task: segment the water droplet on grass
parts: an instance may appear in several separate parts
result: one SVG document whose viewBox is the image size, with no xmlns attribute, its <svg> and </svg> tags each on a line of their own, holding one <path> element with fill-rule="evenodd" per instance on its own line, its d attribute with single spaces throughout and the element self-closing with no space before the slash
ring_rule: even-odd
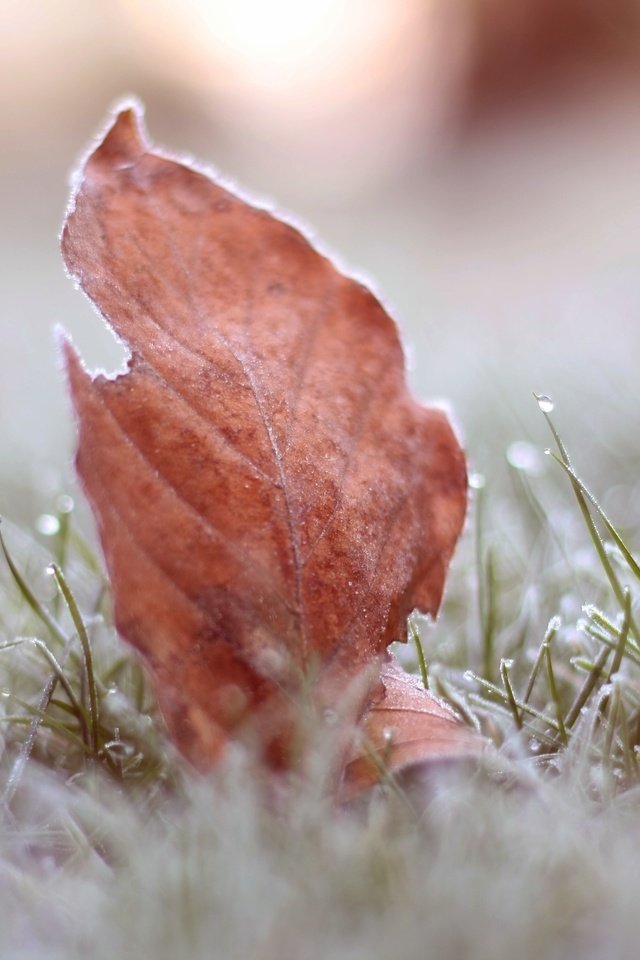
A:
<svg viewBox="0 0 640 960">
<path fill-rule="evenodd" d="M 470 488 L 477 490 L 484 488 L 486 481 L 484 475 L 478 472 L 469 474 L 468 483 Z"/>
<path fill-rule="evenodd" d="M 72 497 L 67 495 L 62 495 L 57 498 L 56 504 L 57 510 L 62 514 L 68 514 L 72 512 L 74 508 L 74 501 Z"/>
<path fill-rule="evenodd" d="M 535 395 L 540 410 L 544 413 L 551 413 L 554 409 L 555 405 L 552 399 L 547 395 L 543 394 L 537 395 Z"/>
</svg>

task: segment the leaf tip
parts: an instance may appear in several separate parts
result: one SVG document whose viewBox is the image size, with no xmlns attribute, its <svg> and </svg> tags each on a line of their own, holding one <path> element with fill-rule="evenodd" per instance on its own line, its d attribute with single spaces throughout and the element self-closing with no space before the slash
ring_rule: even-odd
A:
<svg viewBox="0 0 640 960">
<path fill-rule="evenodd" d="M 107 130 L 99 144 L 91 154 L 87 163 L 87 169 L 99 165 L 122 169 L 132 166 L 146 150 L 147 144 L 143 121 L 144 109 L 138 101 L 128 100 L 118 105 L 113 121 Z"/>
<path fill-rule="evenodd" d="M 148 143 L 143 121 L 144 108 L 141 102 L 135 98 L 129 97 L 116 104 L 110 115 L 108 123 L 92 143 L 76 169 L 71 174 L 71 193 L 60 235 L 60 244 L 66 268 L 73 281 L 81 282 L 74 264 L 74 256 L 71 248 L 69 230 L 75 211 L 78 197 L 86 183 L 91 181 L 100 170 L 125 169 L 132 166 L 147 150 Z"/>
</svg>

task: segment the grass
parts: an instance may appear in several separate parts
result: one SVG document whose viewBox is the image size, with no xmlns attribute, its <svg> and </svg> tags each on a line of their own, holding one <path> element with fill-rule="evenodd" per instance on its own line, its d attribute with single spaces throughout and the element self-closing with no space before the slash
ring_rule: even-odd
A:
<svg viewBox="0 0 640 960">
<path fill-rule="evenodd" d="M 409 644 L 399 651 L 406 664 L 497 746 L 487 768 L 435 767 L 404 789 L 388 782 L 357 810 L 337 811 L 324 792 L 322 730 L 306 771 L 275 804 L 265 804 L 263 785 L 245 754 L 232 750 L 225 764 L 207 779 L 186 771 L 167 743 L 143 669 L 116 638 L 110 618 L 108 585 L 65 496 L 29 535 L 5 522 L 0 532 L 6 562 L 0 576 L 0 777 L 3 825 L 0 879 L 1 957 L 282 958 L 492 958 L 636 956 L 640 925 L 634 894 L 640 878 L 640 781 L 640 636 L 637 628 L 640 570 L 626 535 L 615 525 L 577 472 L 548 403 L 540 401 L 553 449 L 547 458 L 527 442 L 510 445 L 507 470 L 512 490 L 495 494 L 490 483 L 475 475 L 470 521 L 452 572 L 445 609 L 437 625 L 412 617 Z"/>
<path fill-rule="evenodd" d="M 23 565 L 38 573 L 23 573 L 0 528 L 0 546 L 10 578 L 4 585 L 1 653 L 4 679 L 0 715 L 4 748 L 0 762 L 6 784 L 2 799 L 6 807 L 10 807 L 28 763 L 37 762 L 73 777 L 100 767 L 126 789 L 155 788 L 170 777 L 169 763 L 153 698 L 141 664 L 119 642 L 110 623 L 105 579 L 90 547 L 70 523 L 70 498 L 64 497 L 57 516 L 40 517 L 40 527 L 51 533 L 50 557 L 16 530 L 8 531 L 18 554 L 23 554 Z M 83 599 L 83 614 L 61 564 L 68 568 Z"/>
<path fill-rule="evenodd" d="M 511 466 L 519 507 L 532 520 L 515 557 L 512 543 L 501 541 L 504 531 L 487 535 L 486 489 L 481 478 L 471 476 L 475 495 L 472 543 L 467 542 L 467 562 L 474 570 L 477 616 L 473 617 L 468 598 L 459 596 L 461 586 L 469 592 L 469 581 L 456 583 L 458 596 L 449 600 L 449 609 L 435 632 L 429 672 L 431 689 L 449 701 L 465 719 L 523 765 L 555 773 L 574 766 L 596 794 L 609 795 L 638 783 L 640 740 L 640 634 L 635 615 L 640 597 L 640 568 L 625 539 L 575 471 L 568 450 L 551 417 L 553 405 L 548 398 L 537 398 L 556 449 L 545 451 L 560 473 L 565 475 L 574 498 L 583 540 L 590 544 L 593 559 L 585 565 L 587 576 L 576 568 L 575 557 L 586 548 L 564 541 L 565 534 L 555 529 L 538 497 L 532 475 L 540 472 L 533 450 L 520 449 Z M 421 623 L 422 641 L 418 665 L 430 643 L 431 627 Z M 581 603 L 585 582 L 596 600 Z M 543 627 L 543 603 L 549 617 Z"/>
</svg>

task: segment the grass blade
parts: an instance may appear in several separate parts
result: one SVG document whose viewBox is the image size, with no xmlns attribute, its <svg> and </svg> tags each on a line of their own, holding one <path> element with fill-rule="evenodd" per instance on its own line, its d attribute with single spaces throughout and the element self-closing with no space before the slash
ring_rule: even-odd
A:
<svg viewBox="0 0 640 960">
<path fill-rule="evenodd" d="M 70 613 L 82 647 L 85 663 L 85 668 L 89 697 L 89 722 L 91 738 L 91 748 L 94 755 L 98 755 L 99 747 L 99 714 L 97 690 L 91 646 L 88 634 L 83 620 L 72 593 L 60 568 L 57 563 L 51 565 L 57 583 L 66 603 Z"/>
<path fill-rule="evenodd" d="M 424 690 L 429 690 L 428 671 L 419 631 L 415 624 L 409 620 L 409 630 L 416 649 L 419 667 Z"/>
<path fill-rule="evenodd" d="M 6 561 L 13 578 L 27 604 L 46 627 L 54 638 L 64 646 L 67 642 L 67 638 L 62 629 L 39 601 L 18 570 L 9 552 L 0 529 L 0 545 Z"/>
</svg>

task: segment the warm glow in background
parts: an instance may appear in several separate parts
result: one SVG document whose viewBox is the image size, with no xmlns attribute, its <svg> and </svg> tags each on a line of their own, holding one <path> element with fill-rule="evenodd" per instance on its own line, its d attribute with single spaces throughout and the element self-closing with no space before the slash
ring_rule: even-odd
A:
<svg viewBox="0 0 640 960">
<path fill-rule="evenodd" d="M 300 219 L 353 270 L 370 278 L 399 321 L 410 349 L 411 377 L 419 395 L 449 397 L 463 426 L 473 465 L 491 473 L 495 451 L 507 441 L 539 431 L 531 390 L 552 392 L 580 441 L 593 434 L 604 406 L 615 412 L 622 432 L 634 433 L 636 413 L 624 403 L 640 342 L 640 7 L 638 0 L 183 0 L 24 0 L 0 6 L 0 174 L 2 241 L 0 300 L 0 479 L 4 489 L 36 487 L 42 499 L 69 475 L 72 429 L 52 335 L 55 322 L 70 330 L 90 365 L 113 366 L 120 355 L 107 333 L 64 275 L 57 247 L 70 169 L 118 97 L 133 92 L 145 102 L 151 137 L 170 148 L 211 162 L 226 176 Z"/>
</svg>

